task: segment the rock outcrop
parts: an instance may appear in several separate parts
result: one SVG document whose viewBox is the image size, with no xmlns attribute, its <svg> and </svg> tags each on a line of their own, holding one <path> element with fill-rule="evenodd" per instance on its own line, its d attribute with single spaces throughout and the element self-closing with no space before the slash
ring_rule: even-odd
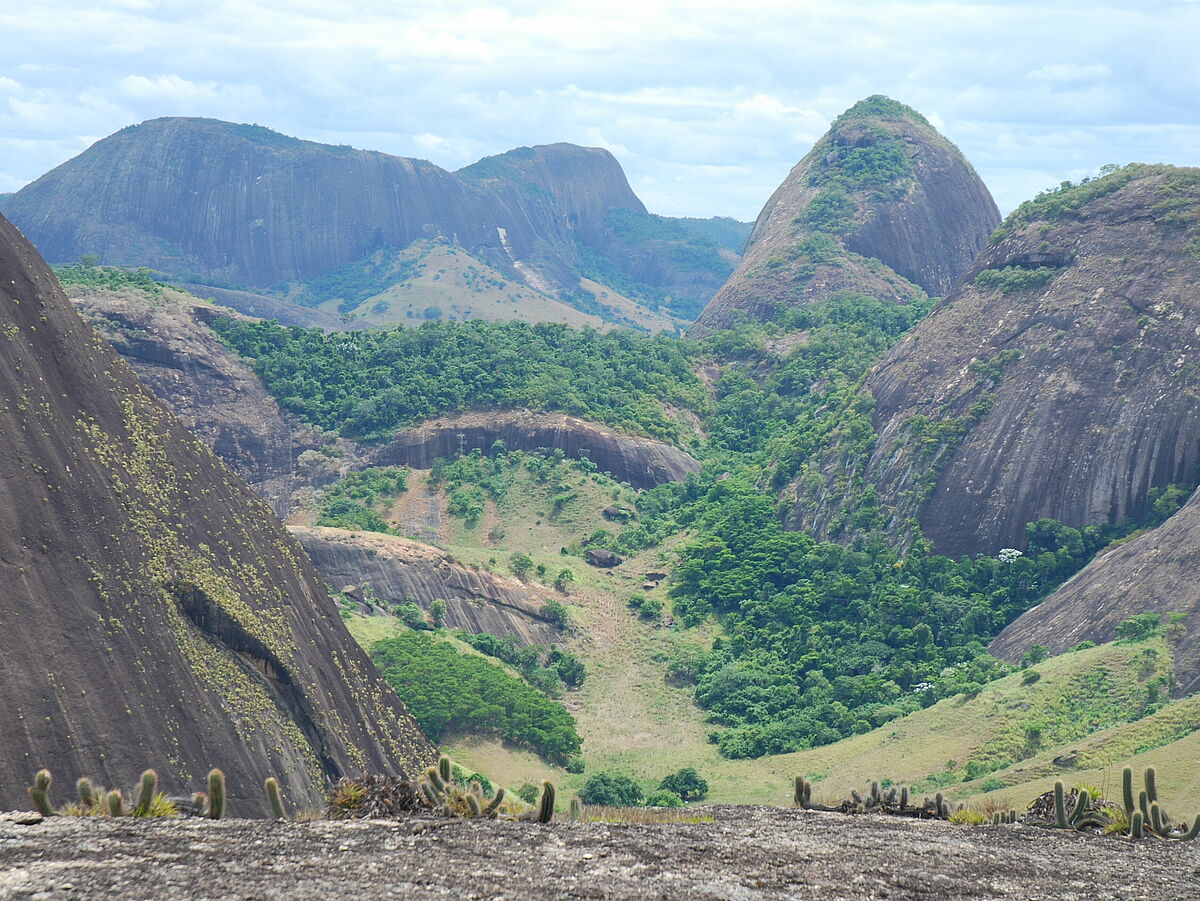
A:
<svg viewBox="0 0 1200 901">
<path fill-rule="evenodd" d="M 1049 516 L 1074 527 L 1145 519 L 1151 488 L 1200 483 L 1200 381 L 1195 362 L 1200 349 L 1200 260 L 1197 256 L 1200 170 L 1132 165 L 1096 180 L 1039 197 L 1014 211 L 963 283 L 888 354 L 867 380 L 878 439 L 867 456 L 842 448 L 822 460 L 826 479 L 801 481 L 793 524 L 829 535 L 839 507 L 854 506 L 865 484 L 877 492 L 890 531 L 901 535 L 915 519 L 938 550 L 953 555 L 1025 547 L 1025 523 Z"/>
<path fill-rule="evenodd" d="M 294 805 L 317 804 L 330 779 L 364 770 L 417 773 L 435 754 L 403 706 L 341 624 L 335 604 L 296 543 L 264 504 L 137 382 L 130 369 L 74 312 L 49 269 L 15 228 L 0 217 L 0 428 L 5 448 L 0 464 L 0 617 L 6 641 L 0 664 L 6 723 L 0 734 L 0 808 L 26 803 L 24 788 L 35 770 L 47 765 L 65 786 L 86 773 L 104 785 L 129 788 L 147 765 L 158 769 L 167 792 L 191 791 L 213 765 L 226 770 L 229 795 L 240 811 L 263 809 L 262 779 L 276 774 Z"/>
<path fill-rule="evenodd" d="M 992 654 L 1016 663 L 1032 644 L 1042 644 L 1056 655 L 1083 641 L 1104 642 L 1114 640 L 1116 627 L 1125 619 L 1144 612 L 1184 614 L 1181 637 L 1174 647 L 1176 694 L 1182 696 L 1200 690 L 1200 585 L 1194 576 L 1200 568 L 1200 492 L 1163 525 L 1101 553 L 1088 566 L 1041 603 L 1007 626 L 988 648 Z"/>
<path fill-rule="evenodd" d="M 400 430 L 388 444 L 372 453 L 372 465 L 406 465 L 421 469 L 428 469 L 436 458 L 452 459 L 461 453 L 479 449 L 488 454 L 496 441 L 502 441 L 507 450 L 538 451 L 561 450 L 571 458 L 588 457 L 602 471 L 639 488 L 647 488 L 669 481 L 680 481 L 701 468 L 699 462 L 682 450 L 658 440 L 621 434 L 605 427 L 563 414 L 538 414 L 521 411 L 497 411 L 474 413 L 428 421 L 416 427 Z"/>
<path fill-rule="evenodd" d="M 328 584 L 339 590 L 345 586 L 370 587 L 370 593 L 387 607 L 412 601 L 427 610 L 436 598 L 447 603 L 445 622 L 449 628 L 502 636 L 513 635 L 527 644 L 548 646 L 560 640 L 555 624 L 539 612 L 546 600 L 518 582 L 458 562 L 449 554 L 434 547 L 407 539 L 374 533 L 350 532 L 341 529 L 292 526 L 291 531 Z"/>
<path fill-rule="evenodd" d="M 197 118 L 159 118 L 120 130 L 4 200 L 3 209 L 51 262 L 70 262 L 85 254 L 98 254 L 106 264 L 150 267 L 179 280 L 262 289 L 311 280 L 385 250 L 397 251 L 420 239 L 443 236 L 509 277 L 545 293 L 572 299 L 580 292 L 580 277 L 598 266 L 585 260 L 585 248 L 602 255 L 611 250 L 609 213 L 620 210 L 642 218 L 649 217 L 614 157 L 605 150 L 562 143 L 517 149 L 451 173 L 427 161 L 298 140 L 261 127 Z M 654 273 L 656 284 L 643 286 L 648 293 L 695 290 L 696 259 L 709 254 L 717 267 L 701 300 L 707 300 L 731 265 L 711 242 L 694 235 L 678 260 L 667 247 L 657 257 L 657 266 L 637 265 Z M 387 285 L 353 285 L 354 273 L 327 288 L 351 301 L 376 294 Z M 629 267 L 619 254 L 600 262 L 597 269 L 619 272 Z"/>
<path fill-rule="evenodd" d="M 1001 218 L 989 192 L 962 154 L 916 111 L 878 94 L 859 102 L 836 119 L 830 129 L 792 171 L 761 211 L 737 271 L 712 299 L 692 330 L 697 336 L 730 325 L 739 314 L 768 321 L 782 308 L 823 300 L 840 291 L 852 291 L 900 303 L 946 294 L 970 266 Z"/>
<path fill-rule="evenodd" d="M 165 288 L 156 296 L 136 289 L 116 290 L 70 285 L 71 301 L 104 339 L 128 361 L 141 382 L 169 406 L 190 431 L 211 447 L 228 465 L 269 501 L 278 515 L 286 515 L 291 488 L 294 428 L 254 373 L 220 341 L 207 324 L 215 315 L 229 315 L 189 296 Z"/>
</svg>

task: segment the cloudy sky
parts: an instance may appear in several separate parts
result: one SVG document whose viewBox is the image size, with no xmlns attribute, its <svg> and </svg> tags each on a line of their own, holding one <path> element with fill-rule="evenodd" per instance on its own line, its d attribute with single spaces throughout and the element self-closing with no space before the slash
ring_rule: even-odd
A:
<svg viewBox="0 0 1200 901">
<path fill-rule="evenodd" d="M 1104 163 L 1137 161 L 1200 165 L 1200 3 L 1192 0 L 1044 0 L 1040 2 L 889 2 L 885 0 L 690 0 L 686 2 L 482 0 L 28 0 L 0 3 L 0 192 L 14 190 L 122 126 L 159 116 L 190 115 L 257 123 L 294 136 L 425 158 L 451 169 L 518 145 L 565 141 L 606 147 L 616 155 L 651 211 L 674 215 L 754 217 L 769 194 L 841 110 L 867 94 L 884 93 L 918 108 L 966 153 L 1006 211 L 1040 189 L 1093 173 Z"/>
</svg>

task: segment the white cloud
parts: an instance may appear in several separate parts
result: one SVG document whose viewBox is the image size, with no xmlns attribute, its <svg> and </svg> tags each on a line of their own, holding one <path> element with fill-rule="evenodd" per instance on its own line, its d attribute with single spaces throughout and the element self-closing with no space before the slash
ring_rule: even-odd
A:
<svg viewBox="0 0 1200 901">
<path fill-rule="evenodd" d="M 1109 66 L 1102 64 L 1064 64 L 1058 63 L 1043 66 L 1029 73 L 1029 77 L 1035 81 L 1054 82 L 1069 82 L 1100 79 L 1105 78 L 1110 74 Z"/>
<path fill-rule="evenodd" d="M 10 182 L 28 181 L 80 150 L 85 139 L 156 115 L 198 115 L 257 122 L 300 137 L 425 157 L 451 169 L 515 146 L 567 140 L 611 149 L 650 208 L 665 213 L 753 217 L 776 185 L 840 111 L 865 95 L 882 92 L 915 106 L 967 154 L 1005 208 L 1071 174 L 1130 159 L 1200 163 L 1200 113 L 1195 104 L 1200 67 L 1191 45 L 1200 28 L 1200 6 L 1169 1 L 1075 0 L 918 3 L 914 0 L 741 0 L 736 4 L 704 0 L 411 0 L 224 0 L 203 4 L 179 0 L 44 0 L 0 8 L 7 55 L 0 63 L 0 134 L 35 143 L 20 150 L 0 139 L 0 170 Z"/>
</svg>

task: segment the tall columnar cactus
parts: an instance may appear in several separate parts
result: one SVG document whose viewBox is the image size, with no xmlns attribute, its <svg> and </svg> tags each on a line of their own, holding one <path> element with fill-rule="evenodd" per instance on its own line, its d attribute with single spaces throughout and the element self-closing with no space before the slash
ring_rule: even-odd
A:
<svg viewBox="0 0 1200 901">
<path fill-rule="evenodd" d="M 44 817 L 55 816 L 56 812 L 50 803 L 49 794 L 52 781 L 52 775 L 48 769 L 41 769 L 36 773 L 33 786 L 29 787 L 29 795 L 36 810 Z"/>
<path fill-rule="evenodd" d="M 220 819 L 224 816 L 226 795 L 225 788 L 225 777 L 221 769 L 212 769 L 208 777 L 208 817 L 212 819 Z"/>
<path fill-rule="evenodd" d="M 286 818 L 278 782 L 274 777 L 267 777 L 264 781 L 264 789 L 267 796 L 272 813 L 272 817 L 277 820 L 282 820 Z"/>
<path fill-rule="evenodd" d="M 86 777 L 80 777 L 77 781 L 76 786 L 81 810 L 88 812 L 92 810 L 97 804 L 97 800 L 94 788 L 90 780 Z"/>
<path fill-rule="evenodd" d="M 506 795 L 506 790 L 502 787 L 497 789 L 494 798 L 483 808 L 482 815 L 486 818 L 495 819 L 498 815 L 499 809 Z M 578 805 L 578 799 L 573 799 L 573 803 Z"/>
<path fill-rule="evenodd" d="M 553 784 L 548 781 L 544 781 L 537 814 L 536 821 L 540 823 L 550 823 L 554 815 L 555 799 L 555 788 Z"/>
<path fill-rule="evenodd" d="M 1127 819 L 1131 818 L 1135 809 L 1135 800 L 1133 786 L 1133 771 L 1131 767 L 1125 767 L 1122 774 L 1123 802 Z"/>
<path fill-rule="evenodd" d="M 151 810 L 157 790 L 158 780 L 156 772 L 152 769 L 148 769 L 142 774 L 140 782 L 137 802 L 133 812 L 133 816 L 146 816 Z"/>
<path fill-rule="evenodd" d="M 1144 820 L 1142 812 L 1139 810 L 1134 812 L 1131 818 L 1130 833 L 1132 839 L 1140 839 L 1144 837 Z"/>
<path fill-rule="evenodd" d="M 439 758 L 438 769 L 442 781 L 448 784 L 452 781 L 452 762 L 448 756 L 443 755 Z"/>
<path fill-rule="evenodd" d="M 1069 824 L 1067 814 L 1065 802 L 1065 790 L 1062 781 L 1056 781 L 1054 788 L 1055 818 L 1055 824 L 1056 828 L 1065 829 L 1069 828 Z"/>
<path fill-rule="evenodd" d="M 582 806 L 579 797 L 572 797 L 569 803 L 569 817 L 572 822 L 578 822 L 582 820 Z"/>
<path fill-rule="evenodd" d="M 812 788 L 812 783 L 807 780 L 803 777 L 797 775 L 794 782 L 794 806 L 806 808 L 811 804 Z"/>
<path fill-rule="evenodd" d="M 120 817 L 126 815 L 122 793 L 118 789 L 108 792 L 107 801 L 109 816 L 114 817 Z"/>
</svg>

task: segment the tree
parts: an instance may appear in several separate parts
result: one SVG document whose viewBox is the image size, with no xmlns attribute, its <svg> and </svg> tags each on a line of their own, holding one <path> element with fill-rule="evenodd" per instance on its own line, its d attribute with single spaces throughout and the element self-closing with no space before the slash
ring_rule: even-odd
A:
<svg viewBox="0 0 1200 901">
<path fill-rule="evenodd" d="M 432 601 L 429 610 L 434 628 L 439 630 L 443 625 L 447 609 L 447 603 L 444 599 L 438 598 Z"/>
<path fill-rule="evenodd" d="M 601 772 L 589 777 L 579 794 L 580 800 L 585 804 L 595 806 L 629 807 L 638 805 L 642 802 L 644 794 L 640 786 L 629 777 L 622 775 L 613 775 L 606 772 Z"/>
<path fill-rule="evenodd" d="M 509 565 L 513 573 L 520 579 L 524 581 L 534 566 L 533 560 L 526 554 L 519 552 L 514 552 L 509 559 Z"/>
<path fill-rule="evenodd" d="M 1120 623 L 1115 630 L 1115 638 L 1132 641 L 1141 640 L 1150 637 L 1158 628 L 1160 624 L 1160 615 L 1153 613 L 1143 613 L 1128 618 Z"/>
<path fill-rule="evenodd" d="M 685 801 L 693 801 L 700 800 L 707 796 L 709 788 L 707 781 L 700 776 L 695 768 L 687 767 L 663 778 L 659 785 L 660 791 L 673 792 Z"/>
<path fill-rule="evenodd" d="M 553 587 L 560 592 L 566 594 L 570 585 L 575 582 L 575 577 L 572 570 L 565 568 L 559 571 L 554 580 Z"/>
</svg>

